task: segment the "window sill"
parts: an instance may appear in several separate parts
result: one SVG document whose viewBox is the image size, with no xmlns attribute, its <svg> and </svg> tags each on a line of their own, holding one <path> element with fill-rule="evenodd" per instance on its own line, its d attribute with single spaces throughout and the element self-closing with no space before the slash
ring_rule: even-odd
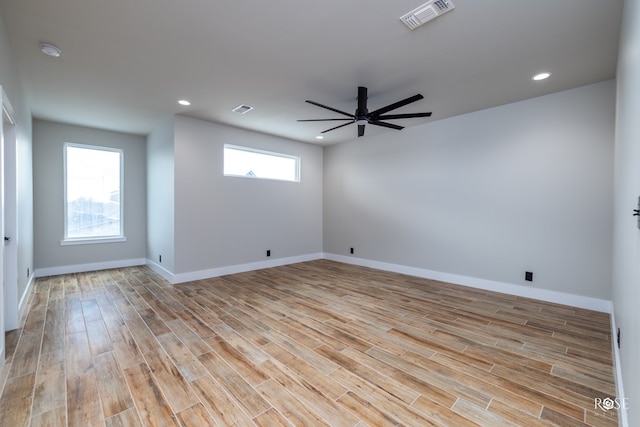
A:
<svg viewBox="0 0 640 427">
<path fill-rule="evenodd" d="M 73 245 L 95 244 L 106 243 L 111 243 L 126 242 L 127 238 L 124 236 L 120 236 L 118 237 L 108 237 L 86 238 L 65 239 L 60 242 L 60 246 Z"/>
</svg>

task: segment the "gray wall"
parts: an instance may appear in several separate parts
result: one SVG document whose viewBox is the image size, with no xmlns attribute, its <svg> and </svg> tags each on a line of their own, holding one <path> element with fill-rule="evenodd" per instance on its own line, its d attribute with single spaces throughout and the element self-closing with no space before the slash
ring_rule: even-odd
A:
<svg viewBox="0 0 640 427">
<path fill-rule="evenodd" d="M 35 239 L 35 265 L 36 269 L 59 268 L 89 264 L 146 259 L 146 170 L 145 137 L 115 132 L 38 120 L 33 121 L 33 152 L 35 213 L 34 217 Z M 63 147 L 65 142 L 120 148 L 124 150 L 124 231 L 127 241 L 118 243 L 108 243 L 60 246 L 64 235 L 64 192 Z"/>
<path fill-rule="evenodd" d="M 613 161 L 615 86 L 613 80 L 597 84 L 405 129 L 330 147 L 325 150 L 324 169 L 324 252 L 344 256 L 354 247 L 354 257 L 509 284 L 524 285 L 594 298 L 610 299 Z M 534 282 L 524 282 L 525 270 L 534 271 Z"/>
<path fill-rule="evenodd" d="M 638 267 L 640 258 L 640 232 L 636 226 L 636 218 L 631 216 L 632 210 L 636 209 L 640 191 L 640 79 L 640 2 L 636 0 L 626 0 L 621 34 L 617 76 L 617 114 L 615 160 L 615 214 L 613 270 L 613 302 L 615 323 L 621 330 L 620 359 L 625 396 L 629 399 L 628 426 L 640 426 L 640 343 L 639 331 L 635 328 L 640 327 L 640 272 Z"/>
<path fill-rule="evenodd" d="M 165 119 L 147 138 L 147 258 L 168 272 L 174 272 L 175 224 L 174 189 L 174 117 L 170 116 Z M 162 263 L 158 258 L 162 254 Z"/>
<path fill-rule="evenodd" d="M 6 94 L 13 108 L 13 113 L 16 124 L 17 157 L 16 162 L 18 193 L 17 235 L 15 239 L 18 245 L 18 298 L 21 298 L 26 290 L 29 280 L 33 280 L 34 263 L 33 197 L 32 162 L 32 128 L 30 108 L 27 101 L 15 62 L 2 17 L 0 15 L 0 85 Z M 26 271 L 30 271 L 31 275 L 27 276 Z"/>
<path fill-rule="evenodd" d="M 320 147 L 227 126 L 181 116 L 175 116 L 175 273 L 184 273 L 268 260 L 264 253 L 271 248 L 271 259 L 292 257 L 315 253 L 320 254 L 322 250 L 322 195 L 323 151 Z M 243 178 L 223 177 L 223 147 L 225 143 L 301 156 L 301 182 L 297 183 Z"/>
</svg>

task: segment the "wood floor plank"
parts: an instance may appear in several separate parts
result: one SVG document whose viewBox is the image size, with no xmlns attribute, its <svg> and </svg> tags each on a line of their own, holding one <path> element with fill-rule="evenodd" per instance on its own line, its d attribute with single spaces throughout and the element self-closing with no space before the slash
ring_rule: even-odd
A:
<svg viewBox="0 0 640 427">
<path fill-rule="evenodd" d="M 294 425 L 309 426 L 328 426 L 330 425 L 292 395 L 283 387 L 274 380 L 270 380 L 261 384 L 257 389 L 267 401 L 271 402 L 274 407 L 288 420 Z"/>
<path fill-rule="evenodd" d="M 333 399 L 318 389 L 310 382 L 293 374 L 287 367 L 279 363 L 268 361 L 263 364 L 263 369 L 268 372 L 271 378 L 293 394 L 302 402 L 332 426 L 350 426 L 356 424 L 358 419 L 336 403 L 336 399 Z"/>
<path fill-rule="evenodd" d="M 194 354 L 190 350 L 190 348 L 186 345 L 173 333 L 169 333 L 158 337 L 158 339 L 170 358 L 171 357 L 177 368 L 186 380 L 190 382 L 194 380 L 208 375 L 207 371 Z"/>
<path fill-rule="evenodd" d="M 141 427 L 142 425 L 138 416 L 135 408 L 133 408 L 117 414 L 105 419 L 105 427 Z"/>
<path fill-rule="evenodd" d="M 221 324 L 211 327 L 217 336 L 221 338 L 240 353 L 257 365 L 264 362 L 268 359 L 268 355 L 257 346 L 245 338 L 226 324 Z M 211 340 L 215 341 L 218 337 L 214 337 L 205 341 L 211 346 Z"/>
<path fill-rule="evenodd" d="M 419 355 L 405 355 L 401 357 L 397 357 L 376 348 L 367 351 L 367 356 L 372 356 L 368 360 L 361 356 L 361 360 L 385 372 L 389 369 L 386 365 L 407 373 L 418 380 L 439 388 L 444 391 L 466 399 L 480 406 L 486 407 L 491 399 L 492 393 L 495 389 L 485 386 L 483 382 L 474 381 L 465 374 L 436 363 L 431 363 L 429 359 Z M 390 371 L 393 378 L 404 378 L 394 371 Z M 421 393 L 428 397 L 426 393 Z"/>
<path fill-rule="evenodd" d="M 174 426 L 178 425 L 175 416 L 146 364 L 139 365 L 124 370 L 126 380 L 131 391 L 141 422 L 143 426 Z"/>
<path fill-rule="evenodd" d="M 103 418 L 101 408 L 100 399 L 98 393 L 95 375 L 92 372 L 67 379 L 67 391 L 66 395 L 67 401 L 67 419 L 70 426 L 76 425 L 89 426 L 99 426 L 103 425 Z"/>
<path fill-rule="evenodd" d="M 102 319 L 99 319 L 85 322 L 87 330 L 87 334 L 92 355 L 97 355 L 114 350 L 113 349 L 113 345 L 109 335 Z"/>
<path fill-rule="evenodd" d="M 188 383 L 165 351 L 160 349 L 146 353 L 145 358 L 150 369 L 159 387 L 162 391 L 167 401 L 175 413 L 179 412 L 198 403 L 198 400 Z"/>
<path fill-rule="evenodd" d="M 421 381 L 410 374 L 390 366 L 385 367 L 380 364 L 375 367 L 361 363 L 365 356 L 359 357 L 356 350 L 346 349 L 341 352 L 336 352 L 326 347 L 320 347 L 318 352 L 333 361 L 340 366 L 342 370 L 347 370 L 356 376 L 362 378 L 366 378 L 371 384 L 380 389 L 406 403 L 412 403 L 420 394 L 432 396 L 434 400 L 440 401 L 444 405 L 451 406 L 455 400 L 455 396 L 437 387 Z M 349 355 L 344 353 L 349 350 L 353 350 Z M 350 388 L 348 384 L 343 384 L 345 387 Z"/>
<path fill-rule="evenodd" d="M 328 376 L 314 368 L 303 360 L 295 356 L 281 347 L 274 343 L 270 343 L 263 348 L 272 358 L 278 361 L 281 365 L 286 367 L 287 370 L 293 372 L 290 376 L 302 378 L 311 385 L 314 389 L 333 400 L 334 400 L 346 392 L 346 388 L 334 381 Z"/>
<path fill-rule="evenodd" d="M 259 427 L 292 427 L 293 425 L 286 419 L 276 410 L 272 408 L 253 418 L 253 422 Z"/>
<path fill-rule="evenodd" d="M 49 352 L 41 355 L 38 366 L 32 408 L 32 416 L 53 410 L 57 408 L 65 406 L 65 395 L 60 390 L 64 390 L 65 384 L 64 356 L 63 352 Z"/>
<path fill-rule="evenodd" d="M 271 405 L 264 400 L 256 390 L 237 373 L 219 356 L 214 352 L 210 352 L 204 354 L 199 357 L 200 361 L 221 386 L 245 409 L 251 418 L 268 409 Z"/>
<path fill-rule="evenodd" d="M 30 427 L 34 427 L 67 427 L 66 414 L 66 408 L 62 406 L 31 417 Z"/>
<path fill-rule="evenodd" d="M 98 379 L 97 383 L 99 395 L 102 405 L 103 417 L 108 418 L 135 406 L 134 404 L 126 382 L 115 357 L 112 352 L 107 352 L 94 357 L 95 365 L 95 374 Z"/>
<path fill-rule="evenodd" d="M 91 351 L 86 333 L 84 332 L 67 334 L 65 337 L 65 358 L 66 374 L 67 378 L 71 378 L 80 375 L 88 373 L 93 369 L 93 360 L 91 356 Z"/>
<path fill-rule="evenodd" d="M 23 328 L 23 332 L 18 342 L 12 361 L 11 369 L 9 374 L 9 378 L 19 377 L 31 373 L 35 373 L 37 367 L 38 359 L 42 338 L 42 334 L 26 333 Z"/>
<path fill-rule="evenodd" d="M 251 418 L 247 414 L 229 395 L 221 385 L 220 385 L 209 376 L 195 380 L 191 384 L 194 390 L 216 423 L 221 426 L 233 425 L 244 426 L 252 426 Z"/>
<path fill-rule="evenodd" d="M 140 317 L 125 320 L 128 329 L 135 342 L 137 348 L 144 354 L 151 351 L 159 349 L 161 347 L 155 336 Z"/>
<path fill-rule="evenodd" d="M 180 319 L 176 319 L 171 321 L 167 322 L 168 326 L 175 335 L 178 336 L 183 343 L 188 346 L 190 351 L 197 357 L 212 350 L 206 343 L 204 339 L 200 338 L 195 332 Z"/>
<path fill-rule="evenodd" d="M 66 320 L 65 325 L 66 329 L 66 333 L 71 334 L 75 333 L 84 332 L 85 330 L 84 318 L 81 306 L 75 306 L 77 307 L 72 307 L 66 310 Z M 78 297 L 78 304 L 80 304 L 80 300 Z"/>
<path fill-rule="evenodd" d="M 8 379 L 4 387 L 3 393 L 0 399 L 0 413 L 2 422 L 9 426 L 25 426 L 29 424 L 30 415 L 30 411 L 33 399 L 33 392 L 36 376 L 34 372 L 25 375 Z"/>
<path fill-rule="evenodd" d="M 62 300 L 54 300 L 49 303 L 47 310 L 45 326 L 44 328 L 41 352 L 45 353 L 50 352 L 58 352 L 64 349 L 65 342 L 64 338 L 65 330 L 65 318 L 64 305 Z"/>
<path fill-rule="evenodd" d="M 207 340 L 207 342 L 211 348 L 231 366 L 236 372 L 242 376 L 244 380 L 254 387 L 268 380 L 268 376 L 262 372 L 258 365 L 255 364 L 234 347 L 223 339 L 222 337 L 217 336 Z"/>
<path fill-rule="evenodd" d="M 478 406 L 461 398 L 460 397 L 454 405 L 452 409 L 460 415 L 482 426 L 503 426 L 507 427 L 516 425 L 503 418 L 499 415 L 485 410 L 486 408 Z"/>
<path fill-rule="evenodd" d="M 213 420 L 212 419 L 202 404 L 199 401 L 198 403 L 176 414 L 179 422 L 180 426 L 188 427 L 193 426 L 209 426 L 213 424 Z"/>
</svg>

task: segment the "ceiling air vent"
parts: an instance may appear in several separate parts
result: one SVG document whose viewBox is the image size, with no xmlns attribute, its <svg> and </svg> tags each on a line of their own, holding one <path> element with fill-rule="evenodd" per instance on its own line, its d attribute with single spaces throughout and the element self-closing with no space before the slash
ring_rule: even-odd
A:
<svg viewBox="0 0 640 427">
<path fill-rule="evenodd" d="M 418 7 L 404 16 L 400 17 L 400 19 L 408 28 L 412 30 L 441 15 L 456 8 L 450 0 L 432 0 Z"/>
<path fill-rule="evenodd" d="M 255 108 L 253 107 L 248 105 L 242 104 L 236 107 L 237 108 L 232 109 L 232 111 L 240 114 L 245 114 Z"/>
</svg>

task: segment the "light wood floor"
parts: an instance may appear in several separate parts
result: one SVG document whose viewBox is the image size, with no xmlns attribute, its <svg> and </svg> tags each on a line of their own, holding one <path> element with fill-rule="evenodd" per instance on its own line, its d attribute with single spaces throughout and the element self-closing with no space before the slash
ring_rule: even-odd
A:
<svg viewBox="0 0 640 427">
<path fill-rule="evenodd" d="M 554 425 L 565 426 L 617 426 L 616 412 L 595 408 L 594 398 L 614 397 L 609 315 L 322 260 L 171 286 L 145 267 L 112 270 L 37 279 L 28 312 L 19 330 L 8 333 L 6 366 L 0 379 L 5 385 L 0 401 L 0 424 L 4 426 L 136 426 L 140 425 L 339 426 L 429 425 L 452 426 Z"/>
</svg>

